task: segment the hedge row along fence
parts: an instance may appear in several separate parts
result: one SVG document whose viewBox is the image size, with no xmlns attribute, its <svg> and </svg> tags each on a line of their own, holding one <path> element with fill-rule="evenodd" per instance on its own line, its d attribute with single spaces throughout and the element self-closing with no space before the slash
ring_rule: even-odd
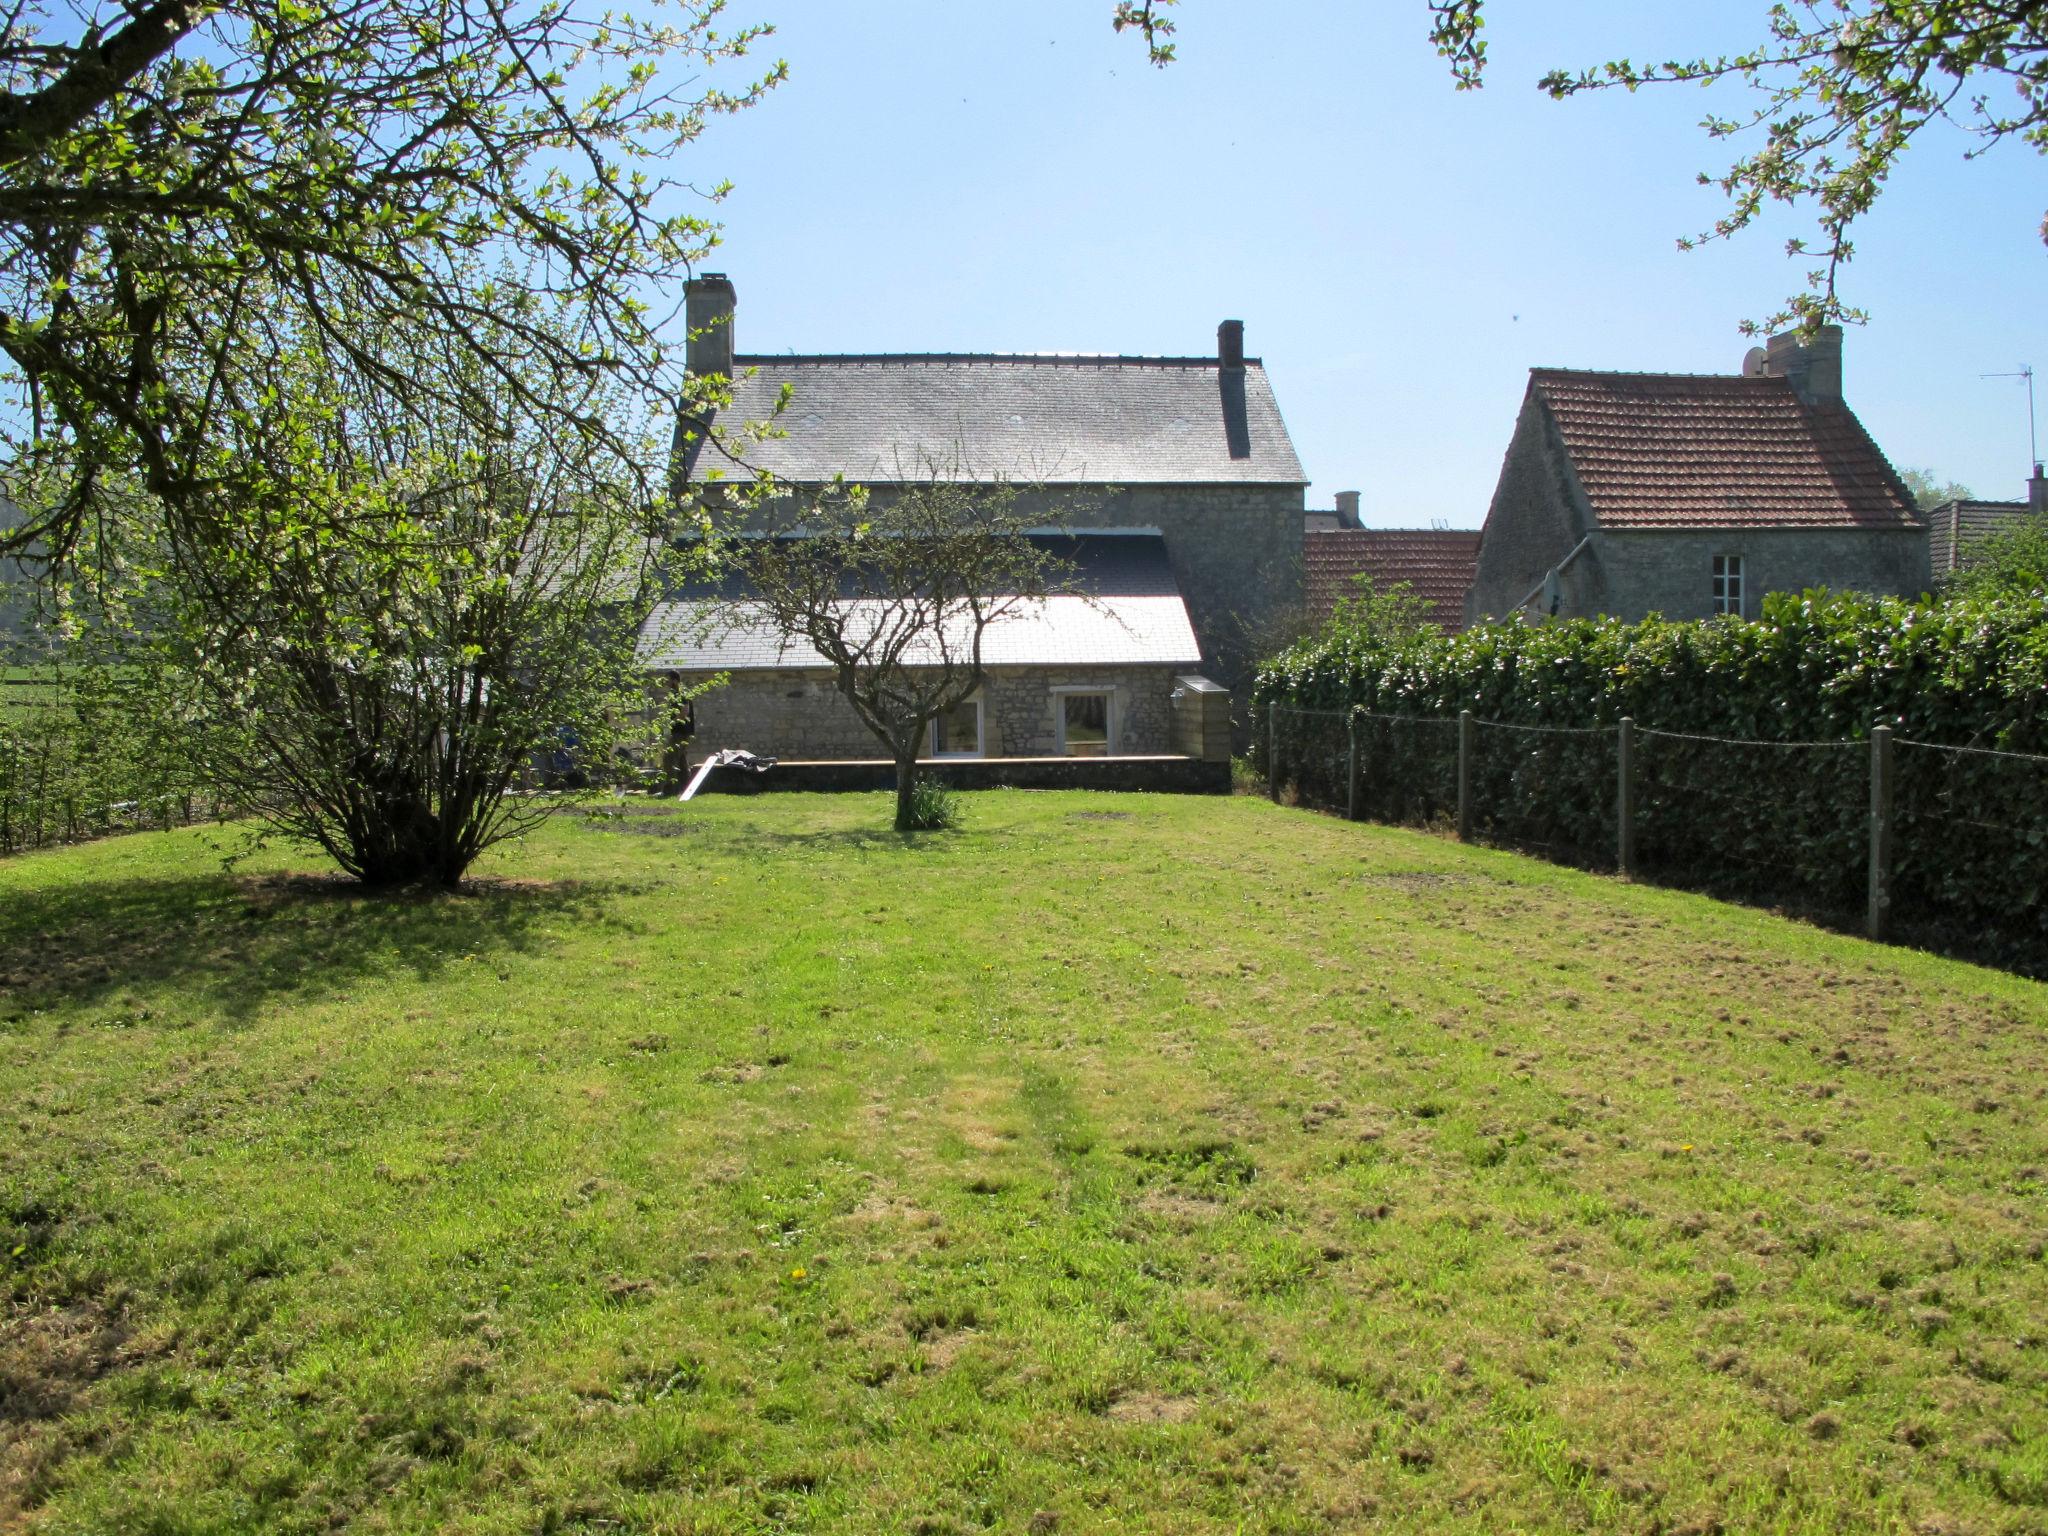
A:
<svg viewBox="0 0 2048 1536">
<path fill-rule="evenodd" d="M 1398 823 L 1455 822 L 1463 761 L 1466 829 L 1472 834 L 1580 864 L 1613 868 L 1622 856 L 1622 794 L 1632 794 L 1633 873 L 1860 920 L 1870 904 L 1874 727 L 1888 727 L 1886 908 L 1899 934 L 2048 973 L 2048 597 L 1927 603 L 1814 594 L 1770 599 L 1760 622 L 1579 621 L 1388 637 L 1340 630 L 1298 645 L 1262 670 L 1256 690 L 1258 765 L 1304 802 Z M 1621 720 L 1633 722 L 1630 773 L 1621 774 Z M 1460 753 L 1460 715 L 1472 719 Z"/>
<path fill-rule="evenodd" d="M 0 856 L 125 830 L 170 826 L 213 814 L 215 809 L 202 792 L 177 723 L 104 674 L 71 672 L 52 666 L 0 668 Z"/>
</svg>

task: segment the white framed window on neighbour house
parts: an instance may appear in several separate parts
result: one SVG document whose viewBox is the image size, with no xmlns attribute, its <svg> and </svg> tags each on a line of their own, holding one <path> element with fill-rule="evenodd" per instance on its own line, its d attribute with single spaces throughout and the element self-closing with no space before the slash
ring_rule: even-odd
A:
<svg viewBox="0 0 2048 1536">
<path fill-rule="evenodd" d="M 984 755 L 982 700 L 976 696 L 959 704 L 932 720 L 930 750 L 932 757 L 977 758 Z"/>
<path fill-rule="evenodd" d="M 1059 755 L 1073 757 L 1106 757 L 1116 752 L 1114 696 L 1110 690 L 1078 688 L 1056 688 L 1054 692 Z"/>
<path fill-rule="evenodd" d="M 1712 559 L 1711 596 L 1712 612 L 1717 615 L 1744 616 L 1744 582 L 1743 559 L 1738 555 L 1715 555 Z"/>
</svg>

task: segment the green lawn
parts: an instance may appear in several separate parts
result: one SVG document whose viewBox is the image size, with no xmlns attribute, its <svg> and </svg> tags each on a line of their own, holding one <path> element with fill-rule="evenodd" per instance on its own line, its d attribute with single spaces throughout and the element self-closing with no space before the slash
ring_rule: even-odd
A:
<svg viewBox="0 0 2048 1536">
<path fill-rule="evenodd" d="M 1209 1531 L 2038 1532 L 2048 1529 L 2048 987 L 1686 896 L 1243 800 L 1000 792 L 967 797 L 962 833 L 898 839 L 882 796 L 765 796 L 563 817 L 460 898 L 365 901 L 273 854 L 224 875 L 205 832 L 149 834 L 0 862 L 0 1255 L 0 1527 L 55 1531 Z"/>
</svg>

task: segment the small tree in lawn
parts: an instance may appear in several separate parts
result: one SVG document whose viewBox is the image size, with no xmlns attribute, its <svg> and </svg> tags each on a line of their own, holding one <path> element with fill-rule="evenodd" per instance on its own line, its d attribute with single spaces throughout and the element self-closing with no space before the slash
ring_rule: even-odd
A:
<svg viewBox="0 0 2048 1536">
<path fill-rule="evenodd" d="M 548 814 L 550 802 L 512 793 L 536 761 L 567 749 L 594 788 L 645 716 L 645 679 L 633 656 L 639 626 L 669 579 L 666 531 L 636 488 L 647 476 L 619 450 L 632 421 L 632 399 L 592 383 L 560 413 L 527 410 L 519 388 L 422 344 L 420 336 L 391 335 L 376 367 L 337 369 L 312 355 L 249 445 L 256 493 L 241 508 L 238 540 L 191 549 L 141 501 L 137 527 L 80 543 L 78 628 L 186 698 L 193 738 L 209 779 L 279 833 L 316 845 L 367 886 L 457 886 L 478 854 Z M 385 394 L 378 374 L 401 363 L 423 374 L 450 369 L 438 383 L 461 403 L 436 411 Z M 585 417 L 605 424 L 585 433 L 573 425 Z M 651 435 L 641 451 L 659 462 Z"/>
<path fill-rule="evenodd" d="M 730 615 L 736 625 L 766 624 L 814 649 L 832 670 L 840 693 L 893 757 L 896 769 L 896 830 L 909 832 L 930 824 L 918 809 L 918 761 L 934 720 L 971 699 L 985 682 L 985 640 L 991 627 L 1022 615 L 1051 595 L 1072 589 L 1072 567 L 1026 536 L 1031 523 L 1019 510 L 1014 486 L 960 481 L 935 473 L 883 499 L 841 484 L 810 500 L 781 529 L 735 542 L 732 557 L 754 590 Z"/>
</svg>

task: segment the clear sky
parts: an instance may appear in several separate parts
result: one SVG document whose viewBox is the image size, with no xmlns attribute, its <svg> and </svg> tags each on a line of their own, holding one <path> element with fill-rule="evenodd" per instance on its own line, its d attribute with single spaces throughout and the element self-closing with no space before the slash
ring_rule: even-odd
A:
<svg viewBox="0 0 2048 1536">
<path fill-rule="evenodd" d="M 1725 204 L 1694 178 L 1731 158 L 1696 126 L 1714 101 L 1694 87 L 1552 102 L 1533 87 L 1546 67 L 1734 48 L 1761 37 L 1765 0 L 1490 2 L 1488 87 L 1459 94 L 1428 44 L 1424 0 L 1184 0 L 1176 64 L 1153 70 L 1138 39 L 1111 33 L 1109 0 L 734 0 L 733 18 L 775 22 L 766 50 L 791 62 L 791 79 L 761 106 L 714 124 L 675 172 L 702 186 L 730 177 L 723 247 L 704 265 L 734 278 L 741 352 L 1048 351 L 1189 355 L 1211 353 L 1219 319 L 1243 318 L 1248 351 L 1263 357 L 1312 485 L 1309 506 L 1359 488 L 1368 526 L 1477 526 L 1483 519 L 1531 365 L 1732 373 L 1750 344 L 1736 326 L 1774 311 L 1804 269 L 1782 253 L 1792 220 L 1687 254 L 1674 241 L 1709 225 Z M 1924 467 L 1996 499 L 2021 496 L 2028 467 L 2026 392 L 2017 382 L 1979 376 L 2048 361 L 2041 220 L 2048 203 L 2048 160 L 2018 145 L 1966 164 L 1962 137 L 1949 132 L 1917 147 L 1862 228 L 1845 290 L 1872 318 L 1845 339 L 1845 394 L 1894 465 Z"/>
</svg>

